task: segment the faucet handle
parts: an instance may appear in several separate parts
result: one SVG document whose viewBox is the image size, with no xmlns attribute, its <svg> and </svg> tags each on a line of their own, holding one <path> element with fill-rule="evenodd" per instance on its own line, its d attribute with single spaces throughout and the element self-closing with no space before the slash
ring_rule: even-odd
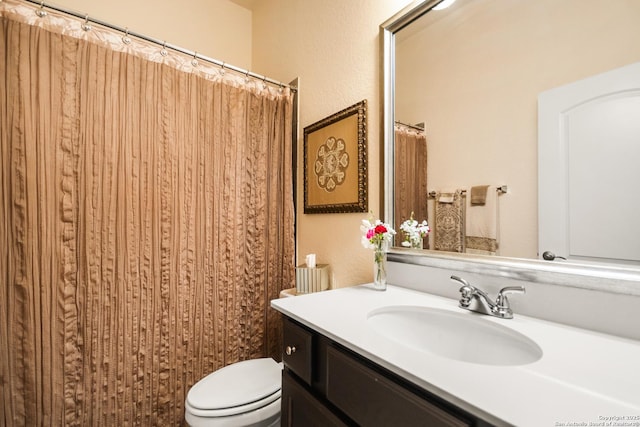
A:
<svg viewBox="0 0 640 427">
<path fill-rule="evenodd" d="M 470 305 L 472 297 L 473 297 L 473 287 L 469 285 L 464 285 L 458 290 L 461 294 L 461 299 L 460 297 L 459 303 L 460 307 L 466 308 Z"/>
<path fill-rule="evenodd" d="M 512 318 L 513 314 L 506 294 L 517 293 L 526 293 L 526 289 L 522 286 L 509 286 L 503 288 L 500 290 L 496 299 L 496 303 L 495 310 L 499 317 L 506 318 Z"/>
<path fill-rule="evenodd" d="M 450 278 L 452 280 L 461 283 L 463 286 L 472 287 L 466 280 L 460 277 L 455 275 L 451 275 Z"/>
<path fill-rule="evenodd" d="M 498 294 L 498 298 L 502 297 L 506 298 L 506 294 L 511 293 L 526 293 L 526 290 L 524 286 L 508 286 L 501 289 Z"/>
<path fill-rule="evenodd" d="M 459 290 L 461 294 L 461 298 L 459 302 L 460 306 L 464 308 L 469 307 L 473 293 L 475 288 L 464 279 L 452 274 L 451 279 L 462 284 Z"/>
</svg>

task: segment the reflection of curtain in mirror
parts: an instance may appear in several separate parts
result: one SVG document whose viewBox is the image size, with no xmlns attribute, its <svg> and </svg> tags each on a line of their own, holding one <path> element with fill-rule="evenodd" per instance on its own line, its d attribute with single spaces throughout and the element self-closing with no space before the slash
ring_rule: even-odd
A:
<svg viewBox="0 0 640 427">
<path fill-rule="evenodd" d="M 17 21 L 20 17 L 4 12 L 0 24 L 0 239 L 0 425 L 145 425 L 166 426 L 183 424 L 185 391 L 203 376 L 224 365 L 244 359 L 266 356 L 280 357 L 280 319 L 268 304 L 282 289 L 293 286 L 293 214 L 291 168 L 291 95 L 288 89 L 262 88 L 262 81 L 244 83 L 244 76 L 219 75 L 214 66 L 215 79 L 176 69 L 170 55 L 163 64 L 91 42 L 95 28 L 79 39 Z M 32 9 L 23 19 L 38 19 Z M 181 69 L 192 70 L 190 57 Z M 151 48 L 160 59 L 157 46 Z"/>
<path fill-rule="evenodd" d="M 427 144 L 426 137 L 423 131 L 396 122 L 394 129 L 395 133 L 394 148 L 394 213 L 395 229 L 398 234 L 395 242 L 397 246 L 404 238 L 400 229 L 400 224 L 414 213 L 414 219 L 419 221 L 428 220 L 427 215 Z M 428 248 L 428 239 L 424 239 L 424 247 Z"/>
</svg>

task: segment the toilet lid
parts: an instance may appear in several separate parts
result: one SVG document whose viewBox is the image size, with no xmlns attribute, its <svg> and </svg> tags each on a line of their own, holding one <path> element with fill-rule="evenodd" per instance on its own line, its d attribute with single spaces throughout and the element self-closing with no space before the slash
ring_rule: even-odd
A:
<svg viewBox="0 0 640 427">
<path fill-rule="evenodd" d="M 204 410 L 215 410 L 241 406 L 264 399 L 280 390 L 282 369 L 281 365 L 270 358 L 262 358 L 238 362 L 215 371 L 196 383 L 189 391 L 187 397 L 188 404 L 194 408 Z"/>
</svg>

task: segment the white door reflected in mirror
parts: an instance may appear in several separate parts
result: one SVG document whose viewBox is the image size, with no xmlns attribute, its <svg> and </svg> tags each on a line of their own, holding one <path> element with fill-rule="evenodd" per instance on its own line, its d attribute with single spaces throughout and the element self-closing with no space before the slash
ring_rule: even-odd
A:
<svg viewBox="0 0 640 427">
<path fill-rule="evenodd" d="M 636 162 L 640 157 L 640 62 L 541 93 L 539 100 L 539 164 L 545 167 L 539 171 L 539 247 L 541 252 L 550 251 L 571 261 L 625 264 L 640 264 L 640 226 L 637 221 L 640 208 L 637 186 L 640 181 L 640 168 Z"/>
</svg>

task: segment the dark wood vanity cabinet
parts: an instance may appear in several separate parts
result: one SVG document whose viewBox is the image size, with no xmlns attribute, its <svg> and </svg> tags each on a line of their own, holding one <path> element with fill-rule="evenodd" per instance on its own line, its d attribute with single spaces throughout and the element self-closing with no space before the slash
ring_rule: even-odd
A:
<svg viewBox="0 0 640 427">
<path fill-rule="evenodd" d="M 313 426 L 441 426 L 485 426 L 489 425 L 438 397 L 422 389 L 312 330 L 287 317 L 284 317 L 284 366 L 282 384 L 282 427 Z"/>
</svg>

